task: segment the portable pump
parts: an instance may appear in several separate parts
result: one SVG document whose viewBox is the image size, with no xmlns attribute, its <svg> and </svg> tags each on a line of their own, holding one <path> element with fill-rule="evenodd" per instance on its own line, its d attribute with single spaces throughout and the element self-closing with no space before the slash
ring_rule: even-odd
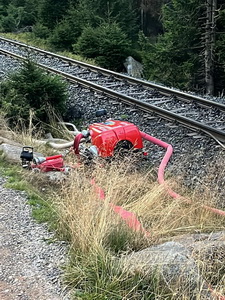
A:
<svg viewBox="0 0 225 300">
<path fill-rule="evenodd" d="M 115 155 L 117 150 L 120 151 L 125 149 L 128 150 L 139 150 L 143 149 L 143 143 L 141 133 L 136 125 L 125 121 L 111 120 L 111 119 L 101 123 L 94 123 L 89 125 L 88 129 L 83 131 L 75 136 L 72 149 L 75 155 L 79 157 L 81 155 L 90 159 L 97 157 L 107 158 Z M 65 172 L 69 168 L 65 168 L 64 163 L 63 155 L 60 154 L 48 157 L 34 157 L 33 148 L 28 146 L 24 146 L 20 157 L 22 160 L 22 166 L 25 168 L 29 168 L 35 170 L 44 172 L 55 171 L 60 171 Z"/>
<path fill-rule="evenodd" d="M 137 126 L 132 123 L 124 121 L 114 120 L 107 120 L 106 122 L 100 123 L 94 123 L 89 126 L 88 130 L 83 131 L 75 137 L 74 144 L 74 150 L 75 154 L 79 154 L 79 146 L 82 138 L 87 139 L 91 141 L 91 145 L 88 150 L 95 156 L 99 156 L 104 158 L 111 157 L 115 154 L 116 150 L 121 149 L 134 150 L 143 149 L 143 143 L 142 139 L 141 134 Z"/>
</svg>

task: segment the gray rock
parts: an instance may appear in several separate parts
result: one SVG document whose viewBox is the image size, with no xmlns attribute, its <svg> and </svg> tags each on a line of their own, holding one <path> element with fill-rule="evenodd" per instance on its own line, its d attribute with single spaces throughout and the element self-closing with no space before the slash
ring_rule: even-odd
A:
<svg viewBox="0 0 225 300">
<path fill-rule="evenodd" d="M 0 145 L 0 150 L 2 150 L 6 159 L 11 161 L 14 162 L 19 162 L 21 161 L 20 156 L 22 149 L 22 145 L 20 146 L 13 145 L 5 143 L 4 143 Z M 34 152 L 34 155 L 37 156 L 42 156 L 43 158 L 43 154 L 36 152 Z"/>
<path fill-rule="evenodd" d="M 224 275 L 225 271 L 225 231 L 213 233 L 207 234 L 199 234 L 185 235 L 177 237 L 175 240 L 184 246 L 190 251 L 193 258 L 198 262 L 200 262 L 199 266 L 200 265 L 204 272 L 204 273 L 209 274 L 210 280 L 218 282 Z"/>
<path fill-rule="evenodd" d="M 138 78 L 141 78 L 143 74 L 143 68 L 142 64 L 135 60 L 132 56 L 128 56 L 124 64 L 124 65 L 126 68 L 128 75 L 131 76 Z"/>
<path fill-rule="evenodd" d="M 161 245 L 150 247 L 141 251 L 131 254 L 124 258 L 123 257 L 125 268 L 134 274 L 139 273 L 149 277 L 156 276 L 158 277 L 160 282 L 170 290 L 176 291 L 177 295 L 177 299 L 183 299 L 184 294 L 189 299 L 197 299 L 201 293 L 201 299 L 214 299 L 209 290 L 209 288 L 206 282 L 199 273 L 199 269 L 195 261 L 191 256 L 191 252 L 185 247 L 179 243 L 175 242 L 168 242 Z"/>
<path fill-rule="evenodd" d="M 67 174 L 63 172 L 55 171 L 50 171 L 52 172 L 43 173 L 42 176 L 46 178 L 48 180 L 54 183 L 60 183 L 67 179 Z"/>
</svg>

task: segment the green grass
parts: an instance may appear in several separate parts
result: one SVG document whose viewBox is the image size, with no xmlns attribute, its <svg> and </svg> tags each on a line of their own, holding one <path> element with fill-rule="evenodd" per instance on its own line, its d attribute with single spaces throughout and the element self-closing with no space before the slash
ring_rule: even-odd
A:
<svg viewBox="0 0 225 300">
<path fill-rule="evenodd" d="M 46 40 L 38 38 L 34 38 L 34 35 L 31 33 L 0 33 L 0 35 L 6 38 L 14 40 L 17 40 L 28 45 L 35 46 L 41 48 L 48 51 L 49 47 Z"/>
<path fill-rule="evenodd" d="M 158 279 L 153 276 L 150 280 L 139 274 L 130 275 L 124 268 L 122 264 L 114 257 L 110 254 L 112 253 L 102 250 L 96 253 L 92 253 L 88 256 L 84 256 L 77 254 L 73 256 L 70 265 L 67 266 L 66 273 L 66 283 L 75 287 L 74 299 L 91 300 L 96 299 L 105 300 L 142 299 L 151 300 L 155 299 L 159 285 Z"/>
</svg>

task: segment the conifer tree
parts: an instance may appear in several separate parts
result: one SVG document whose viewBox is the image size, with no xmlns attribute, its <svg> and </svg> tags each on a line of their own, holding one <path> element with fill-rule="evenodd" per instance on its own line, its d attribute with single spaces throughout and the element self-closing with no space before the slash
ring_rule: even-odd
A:
<svg viewBox="0 0 225 300">
<path fill-rule="evenodd" d="M 54 110 L 59 113 L 64 113 L 65 109 L 65 102 L 67 98 L 67 84 L 58 76 L 46 74 L 44 71 L 39 68 L 32 62 L 28 60 L 24 62 L 23 66 L 20 70 L 13 74 L 7 79 L 1 83 L 0 88 L 1 92 L 0 101 L 0 108 L 6 113 L 6 117 L 8 118 L 11 125 L 15 125 L 20 118 L 24 120 L 26 125 L 29 118 L 29 110 L 33 110 L 38 121 L 48 122 L 48 112 Z"/>
<path fill-rule="evenodd" d="M 188 1 L 184 0 L 173 0 L 163 7 L 163 20 L 164 34 L 159 37 L 157 43 L 150 43 L 143 37 L 141 41 L 142 47 L 145 47 L 144 55 L 144 59 L 143 59 L 147 77 L 162 83 L 184 89 L 194 88 L 198 89 L 202 75 L 199 74 L 202 64 L 201 59 L 201 54 L 203 50 L 203 46 L 201 44 L 201 23 L 199 19 L 204 8 L 201 0 L 192 0 Z"/>
<path fill-rule="evenodd" d="M 172 0 L 163 7 L 163 22 L 164 34 L 160 36 L 155 44 L 148 41 L 146 37 L 141 36 L 140 42 L 143 50 L 143 60 L 147 78 L 152 79 L 165 84 L 187 90 L 190 89 L 213 95 L 214 91 L 214 82 L 215 84 L 215 93 L 221 92 L 223 88 L 224 73 L 224 63 L 223 54 L 225 50 L 224 37 L 224 29 L 224 7 L 225 5 L 223 0 L 207 0 L 203 1 L 199 0 Z M 217 1 L 219 6 L 217 10 Z"/>
<path fill-rule="evenodd" d="M 79 7 L 78 9 L 81 13 L 86 15 L 88 25 L 93 27 L 97 27 L 103 22 L 107 23 L 111 23 L 116 22 L 120 27 L 128 36 L 129 38 L 134 39 L 137 37 L 138 29 L 138 12 L 136 4 L 136 1 L 132 0 L 80 0 Z"/>
<path fill-rule="evenodd" d="M 138 0 L 137 2 L 139 14 L 139 18 L 140 28 L 144 34 L 148 36 L 152 35 L 156 35 L 160 32 L 161 32 L 162 28 L 160 20 L 160 17 L 162 6 L 165 2 L 166 4 L 166 0 Z"/>
<path fill-rule="evenodd" d="M 225 38 L 225 5 L 224 0 L 218 0 L 218 12 L 216 26 L 215 41 L 214 70 L 214 84 L 215 92 L 224 95 L 225 91 Z"/>
<path fill-rule="evenodd" d="M 100 66 L 118 71 L 122 70 L 123 63 L 125 59 L 129 54 L 131 43 L 126 35 L 121 29 L 118 24 L 114 23 L 102 23 L 98 28 L 89 27 L 85 28 L 82 33 L 78 40 L 78 44 L 74 45 L 75 51 L 89 58 L 95 58 L 96 61 Z"/>
<path fill-rule="evenodd" d="M 39 6 L 39 17 L 42 24 L 46 26 L 50 29 L 53 29 L 58 22 L 63 18 L 67 11 L 68 10 L 70 1 L 68 0 L 41 0 Z"/>
</svg>

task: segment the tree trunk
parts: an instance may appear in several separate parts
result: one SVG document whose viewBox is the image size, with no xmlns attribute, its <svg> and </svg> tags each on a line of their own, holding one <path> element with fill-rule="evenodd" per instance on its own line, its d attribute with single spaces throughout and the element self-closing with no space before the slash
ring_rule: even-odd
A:
<svg viewBox="0 0 225 300">
<path fill-rule="evenodd" d="M 217 0 L 206 0 L 206 23 L 205 30 L 206 28 L 205 35 L 205 76 L 206 92 L 209 96 L 214 94 L 214 56 L 215 42 L 216 22 L 216 18 Z"/>
</svg>

